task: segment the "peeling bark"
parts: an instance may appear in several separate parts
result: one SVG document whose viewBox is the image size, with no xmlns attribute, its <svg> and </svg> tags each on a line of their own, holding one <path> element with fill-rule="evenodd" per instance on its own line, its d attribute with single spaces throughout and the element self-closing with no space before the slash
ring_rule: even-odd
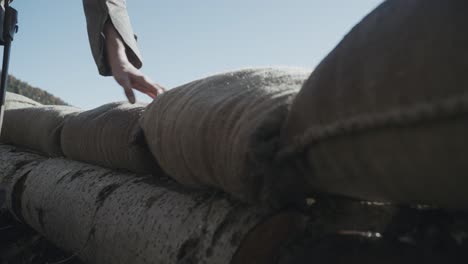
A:
<svg viewBox="0 0 468 264">
<path fill-rule="evenodd" d="M 276 259 L 280 245 L 301 228 L 301 215 L 287 212 L 275 213 L 233 201 L 225 196 L 216 192 L 196 192 L 181 186 L 170 179 L 124 173 L 64 159 L 44 159 L 38 155 L 24 152 L 15 152 L 13 147 L 0 145 L 0 183 L 7 189 L 6 206 L 16 217 L 29 225 L 59 247 L 69 252 L 73 252 L 87 263 L 231 263 L 270 263 Z"/>
</svg>

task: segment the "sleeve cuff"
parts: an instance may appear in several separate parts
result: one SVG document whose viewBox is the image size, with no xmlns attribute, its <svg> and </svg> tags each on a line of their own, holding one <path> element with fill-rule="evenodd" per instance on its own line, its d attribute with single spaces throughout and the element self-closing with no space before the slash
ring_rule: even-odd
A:
<svg viewBox="0 0 468 264">
<path fill-rule="evenodd" d="M 111 76 L 112 72 L 108 62 L 105 44 L 105 38 L 103 34 L 104 25 L 110 18 L 110 20 L 121 37 L 126 46 L 127 59 L 138 69 L 142 67 L 142 57 L 138 47 L 136 37 L 134 34 L 126 8 L 125 0 L 106 1 L 90 0 L 84 0 L 84 7 L 86 15 L 89 39 L 94 59 L 98 68 L 99 73 L 104 76 Z"/>
</svg>

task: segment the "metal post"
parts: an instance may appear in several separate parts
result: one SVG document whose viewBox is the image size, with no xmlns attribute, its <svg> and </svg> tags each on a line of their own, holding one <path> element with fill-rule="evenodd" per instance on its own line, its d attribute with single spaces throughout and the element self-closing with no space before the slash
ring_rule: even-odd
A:
<svg viewBox="0 0 468 264">
<path fill-rule="evenodd" d="M 0 134 L 1 134 L 3 122 L 5 104 L 5 100 L 8 83 L 8 72 L 9 62 L 11 47 L 11 40 L 6 40 L 5 47 L 4 45 L 3 59 L 1 76 L 0 91 L 1 91 L 0 98 L 1 105 L 0 114 Z"/>
<path fill-rule="evenodd" d="M 2 69 L 0 83 L 0 133 L 1 135 L 5 106 L 5 100 L 8 83 L 8 71 L 10 58 L 11 44 L 12 40 L 13 42 L 14 35 L 17 31 L 17 11 L 9 6 L 10 1 L 6 0 L 5 3 L 5 12 L 3 24 L 3 43 L 4 47 Z"/>
</svg>

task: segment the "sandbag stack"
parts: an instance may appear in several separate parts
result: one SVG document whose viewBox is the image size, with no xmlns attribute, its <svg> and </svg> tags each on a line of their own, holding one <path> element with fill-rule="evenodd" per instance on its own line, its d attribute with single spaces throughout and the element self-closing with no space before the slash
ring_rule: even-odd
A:
<svg viewBox="0 0 468 264">
<path fill-rule="evenodd" d="M 99 165 L 110 168 L 119 169 L 125 169 L 136 172 L 143 173 L 157 172 L 158 168 L 157 164 L 148 149 L 144 140 L 143 132 L 138 123 L 139 119 L 145 108 L 145 104 L 140 104 L 132 105 L 128 103 L 110 103 L 88 111 L 81 112 L 65 121 L 61 135 L 61 143 L 63 152 L 67 158 Z"/>
<path fill-rule="evenodd" d="M 310 73 L 301 69 L 264 68 L 262 69 L 247 69 L 215 75 L 189 83 L 173 89 L 160 96 L 148 107 L 141 120 L 141 124 L 151 151 L 164 171 L 182 184 L 197 187 L 213 187 L 224 191 L 243 201 L 257 201 L 264 191 L 264 178 L 270 176 L 267 172 L 277 147 L 280 130 L 287 113 L 290 102 Z"/>
<path fill-rule="evenodd" d="M 278 147 L 279 135 L 291 102 L 310 73 L 308 70 L 293 68 L 256 68 L 223 73 L 204 78 L 173 89 L 157 98 L 149 107 L 124 103 L 112 103 L 87 111 L 75 109 L 65 116 L 58 117 L 59 124 L 50 124 L 41 120 L 53 117 L 53 111 L 61 108 L 49 106 L 44 108 L 7 110 L 4 135 L 1 142 L 27 147 L 51 156 L 63 155 L 68 158 L 115 169 L 123 169 L 140 173 L 152 173 L 161 174 L 158 163 L 164 172 L 186 186 L 202 188 L 214 188 L 226 192 L 242 201 L 255 202 L 262 200 L 275 199 L 279 195 L 270 189 L 271 185 L 267 183 L 275 180 L 274 158 Z M 41 133 L 47 138 L 39 147 L 28 141 Z M 38 122 L 36 129 L 30 129 L 34 122 Z M 34 136 L 30 136 L 31 131 L 36 131 Z"/>
<path fill-rule="evenodd" d="M 11 109 L 15 109 L 20 108 L 38 106 L 39 106 L 43 105 L 39 103 L 24 96 L 18 94 L 7 92 L 6 95 L 5 104 L 5 108 L 6 110 Z"/>
<path fill-rule="evenodd" d="M 433 0 L 394 0 L 385 2 L 358 24 L 322 62 L 301 88 L 309 73 L 303 70 L 275 68 L 247 69 L 215 75 L 177 87 L 160 96 L 148 107 L 116 103 L 85 112 L 70 107 L 36 106 L 7 110 L 1 142 L 26 147 L 51 156 L 59 155 L 107 167 L 149 174 L 159 164 L 164 172 L 178 183 L 157 172 L 151 176 L 111 170 L 62 159 L 47 159 L 30 153 L 10 154 L 17 150 L 7 146 L 0 146 L 0 184 L 6 186 L 8 207 L 15 215 L 58 243 L 78 253 L 82 259 L 97 263 L 145 263 L 149 261 L 190 263 L 244 263 L 248 260 L 258 263 L 272 263 L 274 254 L 304 222 L 295 213 L 275 214 L 258 205 L 259 200 L 304 199 L 307 195 L 332 194 L 359 199 L 407 204 L 425 204 L 464 210 L 468 208 L 466 155 L 468 147 L 468 78 L 466 72 L 468 63 L 467 2 L 462 0 L 445 1 Z M 197 192 L 186 186 L 221 190 L 239 200 L 257 203 L 253 208 L 217 192 Z M 256 262 L 255 254 L 262 256 L 262 262 Z M 267 215 L 275 215 L 265 224 L 264 220 Z M 267 252 L 257 248 L 269 244 Z"/>
<path fill-rule="evenodd" d="M 361 199 L 387 201 L 407 204 L 424 203 L 453 208 L 467 208 L 468 202 L 464 189 L 468 182 L 464 174 L 468 169 L 464 156 L 468 148 L 466 115 L 468 111 L 468 79 L 466 75 L 468 34 L 462 34 L 466 28 L 468 6 L 466 1 L 419 0 L 415 1 L 394 0 L 385 2 L 358 24 L 320 64 L 301 89 L 309 73 L 305 70 L 276 68 L 247 69 L 210 76 L 175 88 L 160 96 L 148 107 L 113 104 L 78 114 L 72 110 L 64 113 L 54 108 L 41 107 L 7 110 L 2 142 L 28 147 L 54 156 L 64 152 L 67 157 L 112 168 L 148 173 L 157 162 L 167 174 L 183 185 L 222 190 L 243 201 L 300 199 L 318 193 L 335 194 Z M 52 113 L 42 118 L 43 111 Z"/>
<path fill-rule="evenodd" d="M 328 56 L 318 66 L 295 99 L 288 117 L 283 136 L 281 156 L 285 159 L 296 160 L 297 177 L 302 177 L 307 184 L 310 193 L 331 193 L 369 200 L 380 200 L 408 204 L 429 204 L 452 208 L 468 208 L 468 196 L 466 192 L 468 184 L 466 155 L 468 148 L 468 77 L 466 73 L 468 68 L 468 35 L 466 33 L 468 2 L 460 0 L 451 1 L 421 0 L 413 1 L 395 0 L 385 2 L 358 24 Z"/>
<path fill-rule="evenodd" d="M 61 132 L 65 120 L 79 111 L 77 108 L 66 106 L 34 106 L 32 107 L 26 107 L 11 109 L 7 109 L 5 113 L 2 131 L 0 138 L 0 142 L 23 147 L 54 157 L 63 156 L 60 140 Z"/>
</svg>

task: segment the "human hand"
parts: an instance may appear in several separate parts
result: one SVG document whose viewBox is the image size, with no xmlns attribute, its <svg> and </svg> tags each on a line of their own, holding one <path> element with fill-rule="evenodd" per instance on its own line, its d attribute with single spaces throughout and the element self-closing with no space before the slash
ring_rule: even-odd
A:
<svg viewBox="0 0 468 264">
<path fill-rule="evenodd" d="M 104 28 L 104 32 L 106 39 L 106 44 L 108 61 L 112 70 L 112 74 L 117 83 L 123 87 L 126 96 L 131 104 L 135 103 L 135 97 L 133 89 L 137 90 L 149 96 L 154 99 L 158 95 L 164 92 L 164 88 L 161 86 L 153 82 L 132 64 L 127 57 L 125 44 L 111 22 L 107 22 Z"/>
<path fill-rule="evenodd" d="M 135 103 L 135 96 L 133 90 L 133 88 L 149 96 L 153 99 L 155 99 L 157 95 L 164 93 L 164 88 L 157 84 L 153 82 L 139 70 L 133 66 L 130 62 L 121 62 L 117 63 L 111 64 L 112 72 L 114 79 L 123 87 L 125 94 L 131 104 Z"/>
</svg>

